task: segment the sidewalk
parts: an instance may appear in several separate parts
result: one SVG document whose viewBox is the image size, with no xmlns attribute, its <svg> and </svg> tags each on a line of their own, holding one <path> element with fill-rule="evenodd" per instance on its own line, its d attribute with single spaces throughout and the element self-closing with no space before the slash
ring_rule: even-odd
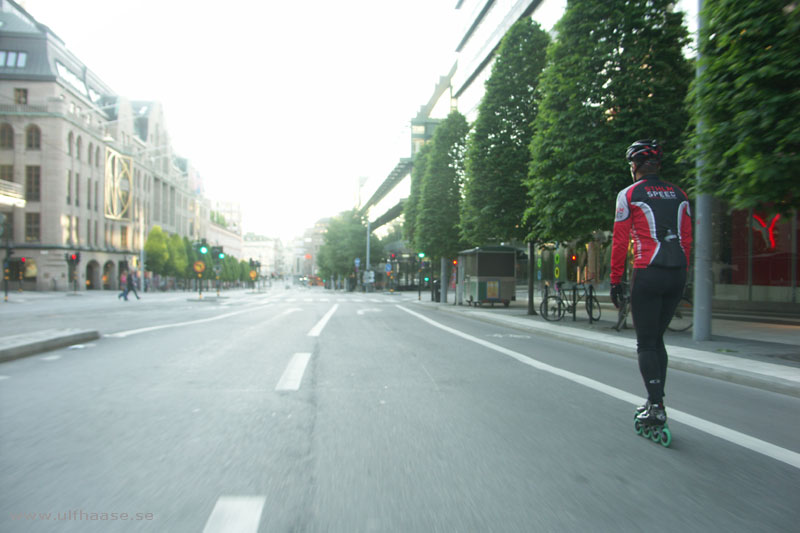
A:
<svg viewBox="0 0 800 533">
<path fill-rule="evenodd" d="M 691 328 L 684 332 L 669 332 L 665 335 L 670 368 L 677 369 L 779 393 L 800 397 L 800 316 L 773 316 L 767 317 L 727 313 L 712 316 L 712 339 L 708 341 L 693 341 Z M 460 314 L 477 320 L 553 337 L 569 342 L 600 349 L 637 360 L 635 333 L 633 329 L 613 330 L 617 315 L 616 309 L 609 303 L 602 304 L 601 320 L 590 324 L 585 309 L 579 304 L 575 322 L 570 314 L 557 322 L 546 322 L 540 315 L 527 315 L 527 300 L 513 301 L 507 309 L 500 304 L 493 308 L 489 306 L 475 307 L 453 305 L 451 294 L 449 303 L 431 303 L 429 294 L 422 294 L 422 300 L 413 299 L 415 303 L 444 312 Z M 537 309 L 540 301 L 534 300 Z M 627 322 L 631 329 L 631 317 Z"/>
</svg>

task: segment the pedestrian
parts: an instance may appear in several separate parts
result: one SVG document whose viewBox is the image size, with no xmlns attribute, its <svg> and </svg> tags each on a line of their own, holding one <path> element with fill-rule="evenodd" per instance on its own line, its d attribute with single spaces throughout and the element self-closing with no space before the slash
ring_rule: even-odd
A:
<svg viewBox="0 0 800 533">
<path fill-rule="evenodd" d="M 129 291 L 127 283 L 128 278 L 127 271 L 123 271 L 120 277 L 120 287 L 122 288 L 122 292 L 119 292 L 118 299 L 122 298 L 126 301 L 128 300 L 127 296 Z"/>
<path fill-rule="evenodd" d="M 634 241 L 634 256 L 631 286 L 631 312 L 636 333 L 639 368 L 647 391 L 647 402 L 638 408 L 636 416 L 641 424 L 651 426 L 663 426 L 667 419 L 663 401 L 668 359 L 663 337 L 666 329 L 684 292 L 690 260 L 692 240 L 692 224 L 689 200 L 685 192 L 678 187 L 660 178 L 663 151 L 656 140 L 638 140 L 625 151 L 634 183 L 619 192 L 617 197 L 611 260 L 611 300 L 619 308 L 622 293 L 621 280 L 625 270 L 630 239 Z"/>
<path fill-rule="evenodd" d="M 133 274 L 129 274 L 127 278 L 126 287 L 126 293 L 131 293 L 132 291 L 138 301 L 140 298 L 137 293 L 135 280 Z M 127 296 L 126 299 L 127 301 Z"/>
</svg>

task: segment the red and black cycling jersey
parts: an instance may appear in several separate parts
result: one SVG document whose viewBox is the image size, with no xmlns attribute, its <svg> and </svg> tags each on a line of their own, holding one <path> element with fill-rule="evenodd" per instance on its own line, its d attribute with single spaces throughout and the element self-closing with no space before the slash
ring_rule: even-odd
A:
<svg viewBox="0 0 800 533">
<path fill-rule="evenodd" d="M 625 269 L 629 240 L 632 236 L 634 243 L 634 268 L 645 268 L 652 266 L 671 268 L 688 268 L 692 241 L 692 224 L 689 200 L 685 192 L 675 185 L 659 179 L 657 175 L 647 175 L 630 186 L 620 191 L 617 197 L 612 249 L 610 283 L 615 284 L 620 282 Z"/>
</svg>

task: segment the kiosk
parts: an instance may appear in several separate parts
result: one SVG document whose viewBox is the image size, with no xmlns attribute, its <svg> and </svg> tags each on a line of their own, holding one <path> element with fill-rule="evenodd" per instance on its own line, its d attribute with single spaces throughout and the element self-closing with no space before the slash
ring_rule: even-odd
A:
<svg viewBox="0 0 800 533">
<path fill-rule="evenodd" d="M 479 306 L 485 303 L 495 304 L 501 303 L 508 308 L 511 300 L 515 300 L 516 282 L 516 249 L 508 246 L 483 246 L 459 252 L 459 264 L 463 267 L 464 275 L 465 299 L 469 305 Z"/>
</svg>

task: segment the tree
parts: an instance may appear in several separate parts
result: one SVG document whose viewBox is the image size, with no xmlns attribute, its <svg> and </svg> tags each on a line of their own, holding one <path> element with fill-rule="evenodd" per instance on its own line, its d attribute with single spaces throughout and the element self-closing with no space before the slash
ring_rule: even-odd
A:
<svg viewBox="0 0 800 533">
<path fill-rule="evenodd" d="M 666 152 L 663 168 L 664 179 L 681 185 L 688 172 L 677 164 L 676 152 L 682 143 L 688 116 L 684 102 L 692 75 L 691 68 L 682 51 L 689 41 L 682 13 L 671 11 L 672 0 L 650 0 L 646 2 L 631 2 L 624 0 L 585 0 L 569 3 L 556 28 L 559 37 L 548 50 L 548 64 L 540 82 L 544 96 L 534 126 L 535 133 L 531 143 L 531 163 L 528 180 L 529 206 L 525 213 L 526 221 L 532 224 L 530 239 L 540 242 L 588 241 L 595 231 L 612 229 L 614 204 L 616 193 L 631 181 L 624 155 L 627 146 L 634 140 L 656 138 L 664 147 Z"/>
<path fill-rule="evenodd" d="M 741 209 L 762 207 L 786 213 L 800 206 L 800 183 L 796 176 L 800 163 L 800 17 L 800 5 L 784 0 L 765 0 L 758 2 L 743 0 L 705 0 L 702 14 L 705 24 L 699 40 L 701 55 L 700 66 L 704 68 L 692 86 L 690 97 L 693 125 L 702 120 L 702 127 L 693 130 L 688 143 L 689 156 L 702 159 L 701 192 L 711 193 L 727 201 L 732 208 Z"/>
<path fill-rule="evenodd" d="M 416 248 L 416 224 L 421 194 L 422 184 L 432 144 L 426 142 L 414 156 L 411 177 L 410 191 L 409 196 L 404 206 L 404 223 L 403 230 L 406 241 Z"/>
<path fill-rule="evenodd" d="M 345 276 L 350 274 L 355 268 L 354 261 L 357 257 L 361 259 L 360 271 L 366 269 L 366 226 L 357 210 L 350 210 L 332 218 L 317 256 L 317 262 L 320 276 L 327 278 L 337 275 Z M 378 238 L 370 234 L 370 246 L 371 258 L 381 257 L 383 253 L 383 248 Z"/>
<path fill-rule="evenodd" d="M 426 170 L 423 178 L 415 232 L 415 243 L 418 248 L 433 258 L 452 257 L 462 248 L 459 232 L 459 217 L 461 201 L 461 192 L 464 176 L 464 155 L 469 127 L 464 116 L 455 109 L 435 130 Z"/>
<path fill-rule="evenodd" d="M 522 221 L 527 203 L 525 182 L 531 155 L 529 147 L 540 96 L 539 79 L 545 64 L 549 36 L 531 18 L 524 18 L 515 23 L 502 40 L 478 113 L 467 147 L 463 206 L 461 212 L 461 235 L 471 246 L 494 242 L 521 240 L 528 232 Z"/>
<path fill-rule="evenodd" d="M 188 260 L 183 239 L 177 234 L 173 234 L 168 238 L 167 247 L 169 256 L 167 268 L 167 274 L 179 278 L 185 279 L 188 266 Z"/>
<path fill-rule="evenodd" d="M 149 233 L 145 243 L 145 265 L 148 271 L 152 272 L 159 275 L 168 275 L 166 270 L 169 258 L 169 254 L 166 237 L 160 226 L 154 226 Z"/>
</svg>

